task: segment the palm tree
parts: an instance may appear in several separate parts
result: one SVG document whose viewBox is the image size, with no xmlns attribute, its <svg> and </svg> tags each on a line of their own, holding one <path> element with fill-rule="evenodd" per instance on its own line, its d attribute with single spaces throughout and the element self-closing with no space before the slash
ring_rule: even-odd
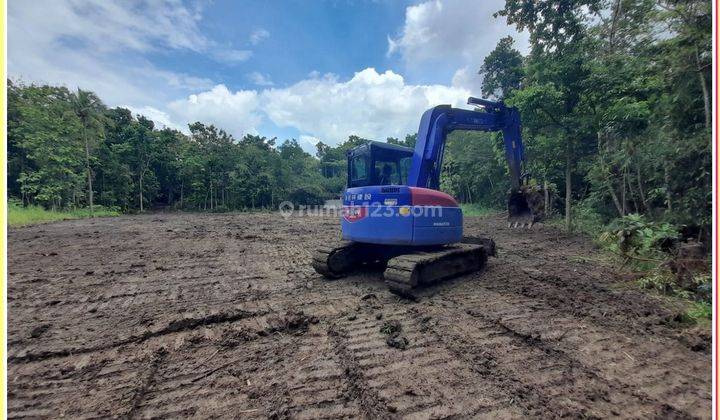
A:
<svg viewBox="0 0 720 420">
<path fill-rule="evenodd" d="M 85 149 L 85 162 L 87 174 L 87 180 L 88 202 L 90 209 L 91 216 L 94 217 L 93 202 L 93 189 L 92 180 L 93 176 L 90 159 L 91 153 L 91 143 L 88 131 L 94 128 L 98 128 L 100 124 L 100 117 L 105 107 L 101 100 L 92 92 L 82 90 L 78 88 L 76 93 L 72 95 L 71 100 L 73 110 L 80 120 L 82 125 L 82 133 Z"/>
</svg>

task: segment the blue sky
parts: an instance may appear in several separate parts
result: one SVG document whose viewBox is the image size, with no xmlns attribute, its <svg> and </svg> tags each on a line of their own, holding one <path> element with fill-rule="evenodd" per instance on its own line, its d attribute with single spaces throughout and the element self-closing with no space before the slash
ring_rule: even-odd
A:
<svg viewBox="0 0 720 420">
<path fill-rule="evenodd" d="M 527 50 L 527 34 L 519 33 L 491 14 L 502 7 L 502 0 L 434 0 L 417 2 L 384 0 L 284 1 L 242 1 L 219 0 L 211 2 L 164 0 L 109 2 L 102 0 L 77 0 L 33 1 L 10 0 L 8 6 L 8 70 L 10 78 L 94 90 L 110 106 L 125 106 L 162 124 L 186 131 L 187 124 L 197 120 L 218 125 L 238 137 L 248 133 L 298 139 L 308 152 L 318 140 L 335 145 L 351 134 L 377 139 L 414 133 L 422 110 L 443 102 L 461 106 L 469 94 L 479 95 L 480 78 L 476 73 L 483 58 L 503 36 L 513 35 L 521 52 Z"/>
</svg>

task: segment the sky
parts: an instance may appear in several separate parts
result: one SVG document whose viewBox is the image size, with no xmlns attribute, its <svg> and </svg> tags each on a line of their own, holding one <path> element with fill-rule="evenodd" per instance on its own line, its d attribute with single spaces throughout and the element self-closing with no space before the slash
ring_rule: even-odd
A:
<svg viewBox="0 0 720 420">
<path fill-rule="evenodd" d="M 102 0 L 8 0 L 8 72 L 11 79 L 28 83 L 45 83 L 95 91 L 108 107 L 124 106 L 153 120 L 158 124 L 187 132 L 187 124 L 196 121 L 214 124 L 239 138 L 247 133 L 298 141 L 303 148 L 313 154 L 318 140 L 334 146 L 353 134 L 378 140 L 415 133 L 423 110 L 439 104 L 465 105 L 468 95 L 480 96 L 481 77 L 477 73 L 483 59 L 503 36 L 512 35 L 520 52 L 528 51 L 528 33 L 519 32 L 492 14 L 503 7 L 503 0 L 435 0 L 415 2 L 396 0 L 341 0 L 311 1 L 299 0 L 231 1 L 131 0 L 114 2 Z"/>
</svg>

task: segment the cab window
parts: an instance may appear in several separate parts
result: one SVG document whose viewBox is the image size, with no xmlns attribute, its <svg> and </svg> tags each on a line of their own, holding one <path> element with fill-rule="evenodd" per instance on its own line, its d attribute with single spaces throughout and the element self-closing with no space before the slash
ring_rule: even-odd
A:
<svg viewBox="0 0 720 420">
<path fill-rule="evenodd" d="M 405 157 L 400 159 L 400 172 L 401 184 L 406 185 L 412 162 L 412 157 Z"/>
<path fill-rule="evenodd" d="M 350 173 L 351 181 L 351 186 L 358 186 L 367 185 L 368 177 L 368 167 L 366 158 L 363 156 L 357 156 L 352 158 L 350 168 L 351 166 L 351 175 Z"/>
<path fill-rule="evenodd" d="M 402 183 L 401 179 L 400 168 L 397 160 L 390 161 L 378 160 L 375 163 L 375 178 L 378 185 L 399 185 Z"/>
</svg>

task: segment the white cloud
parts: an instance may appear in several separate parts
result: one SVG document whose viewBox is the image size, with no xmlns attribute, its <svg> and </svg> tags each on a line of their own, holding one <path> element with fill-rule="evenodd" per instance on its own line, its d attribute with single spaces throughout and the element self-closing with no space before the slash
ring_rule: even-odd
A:
<svg viewBox="0 0 720 420">
<path fill-rule="evenodd" d="M 298 143 L 303 150 L 313 156 L 315 156 L 317 152 L 316 146 L 321 140 L 315 137 L 303 134 L 299 136 Z"/>
<path fill-rule="evenodd" d="M 306 135 L 300 135 L 299 137 L 299 141 L 303 142 L 308 143 L 313 146 L 316 146 L 320 141 L 321 140 L 317 138 L 312 136 Z"/>
<path fill-rule="evenodd" d="M 320 141 L 334 145 L 354 134 L 370 139 L 383 140 L 389 137 L 403 138 L 408 134 L 416 132 L 421 115 L 426 109 L 439 104 L 450 104 L 457 107 L 464 107 L 470 92 L 464 88 L 440 85 L 407 85 L 401 75 L 389 70 L 381 74 L 371 67 L 356 73 L 351 79 L 344 81 L 332 74 L 306 79 L 285 88 L 269 88 L 262 90 L 243 90 L 232 92 L 223 85 L 218 85 L 209 90 L 170 102 L 167 106 L 168 112 L 144 111 L 149 118 L 155 115 L 165 126 L 185 128 L 187 124 L 196 121 L 211 123 L 231 133 L 238 138 L 247 133 L 259 133 L 266 118 L 277 126 L 293 128 L 301 133 L 297 142 L 307 151 L 314 153 L 316 144 Z"/>
<path fill-rule="evenodd" d="M 420 66 L 435 62 L 449 63 L 457 62 L 459 69 L 454 78 L 453 85 L 478 91 L 481 79 L 476 74 L 485 56 L 494 49 L 498 41 L 505 36 L 511 35 L 516 41 L 516 47 L 523 53 L 527 53 L 529 44 L 527 32 L 519 33 L 512 26 L 508 26 L 504 18 L 494 18 L 492 14 L 503 8 L 504 2 L 500 0 L 486 0 L 482 1 L 472 0 L 432 0 L 407 7 L 404 24 L 397 37 L 388 37 L 388 55 L 399 54 L 408 66 Z"/>
<path fill-rule="evenodd" d="M 261 86 L 270 86 L 274 85 L 270 77 L 259 72 L 255 71 L 256 72 L 249 73 L 247 76 L 250 81 L 256 85 Z"/>
<path fill-rule="evenodd" d="M 258 93 L 253 90 L 241 90 L 234 93 L 230 91 L 223 85 L 217 85 L 210 90 L 201 93 L 189 95 L 187 98 L 174 101 L 167 105 L 173 116 L 173 120 L 188 123 L 197 121 L 214 124 L 239 138 L 246 133 L 255 134 L 262 118 L 259 112 L 259 102 Z"/>
<path fill-rule="evenodd" d="M 218 59 L 236 61 L 248 58 L 248 52 L 222 48 L 204 36 L 198 26 L 201 17 L 199 9 L 187 6 L 177 0 L 141 0 L 133 2 L 109 2 L 102 0 L 48 0 L 44 1 L 14 1 L 8 4 L 8 71 L 10 78 L 93 90 L 111 106 L 123 104 L 136 107 L 151 106 L 158 108 L 173 98 L 213 87 L 214 83 L 206 78 L 160 69 L 145 58 L 149 53 L 166 52 L 170 50 L 183 50 L 206 54 Z"/>
<path fill-rule="evenodd" d="M 249 38 L 250 42 L 252 45 L 256 45 L 266 39 L 270 37 L 270 32 L 264 29 L 260 28 L 261 29 L 257 29 L 252 32 Z"/>
<path fill-rule="evenodd" d="M 388 137 L 403 137 L 407 134 L 416 132 L 422 112 L 433 105 L 448 104 L 463 106 L 470 92 L 462 88 L 439 85 L 407 85 L 401 75 L 388 70 L 381 74 L 371 67 L 355 74 L 350 80 L 343 82 L 333 75 L 326 75 L 321 78 L 306 79 L 286 88 L 265 90 L 262 94 L 262 108 L 270 119 L 278 126 L 296 128 L 301 132 L 335 145 L 352 134 L 367 138 L 383 140 Z"/>
<path fill-rule="evenodd" d="M 252 51 L 248 50 L 222 49 L 220 49 L 213 52 L 212 55 L 216 60 L 229 64 L 233 64 L 245 61 L 249 59 L 252 55 Z"/>
<path fill-rule="evenodd" d="M 123 50 L 147 51 L 162 47 L 179 48 L 201 51 L 209 45 L 209 41 L 199 32 L 197 25 L 199 16 L 175 1 L 167 0 L 136 2 L 130 7 L 121 3 L 98 0 L 59 0 L 55 1 L 16 1 L 8 4 L 9 38 L 13 47 L 13 42 L 29 36 L 38 44 L 57 44 L 60 39 L 97 51 L 104 52 Z"/>
<path fill-rule="evenodd" d="M 170 128 L 187 133 L 189 133 L 187 125 L 182 125 L 175 122 L 170 115 L 166 112 L 150 106 L 141 107 L 123 106 L 124 107 L 130 109 L 134 115 L 141 115 L 151 120 L 155 123 L 156 128 Z"/>
<path fill-rule="evenodd" d="M 98 0 L 58 0 L 54 1 L 14 1 L 8 4 L 8 67 L 9 77 L 93 90 L 110 106 L 122 105 L 153 120 L 160 125 L 187 131 L 187 124 L 196 121 L 215 124 L 236 136 L 259 132 L 267 119 L 281 127 L 292 127 L 300 133 L 300 143 L 310 151 L 319 140 L 333 145 L 353 134 L 380 140 L 390 136 L 399 137 L 415 132 L 422 112 L 431 106 L 444 103 L 462 106 L 470 92 L 458 73 L 452 86 L 433 84 L 408 84 L 400 74 L 389 70 L 381 74 L 371 67 L 361 71 L 348 80 L 341 80 L 337 75 L 313 72 L 304 79 L 285 88 L 267 88 L 272 82 L 267 75 L 258 72 L 247 75 L 259 89 L 234 91 L 207 78 L 160 69 L 146 58 L 148 53 L 173 50 L 195 51 L 225 62 L 236 62 L 248 59 L 250 51 L 221 48 L 199 31 L 200 12 L 175 0 L 149 0 L 130 3 L 115 3 Z M 411 41 L 418 36 L 406 35 L 394 41 L 393 51 L 409 59 L 416 49 Z M 427 37 L 430 47 L 437 48 L 431 25 L 416 33 Z M 406 23 L 406 32 L 413 33 L 411 22 L 436 22 L 428 17 L 415 17 Z M 260 42 L 270 36 L 266 30 L 254 31 L 251 41 Z M 446 4 L 439 8 L 434 3 L 427 13 L 444 13 Z"/>
</svg>

